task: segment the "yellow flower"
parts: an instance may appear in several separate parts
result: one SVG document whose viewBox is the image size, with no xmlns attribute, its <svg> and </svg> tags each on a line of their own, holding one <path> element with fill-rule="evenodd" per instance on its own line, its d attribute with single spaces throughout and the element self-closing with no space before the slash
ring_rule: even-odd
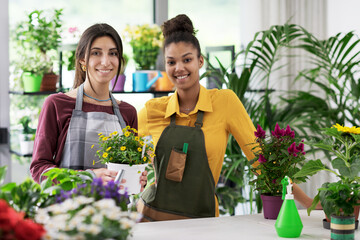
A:
<svg viewBox="0 0 360 240">
<path fill-rule="evenodd" d="M 332 126 L 332 127 L 337 129 L 338 131 L 348 133 L 356 134 L 360 134 L 360 128 L 355 126 L 351 127 L 341 126 L 341 125 L 337 123 L 337 124 Z"/>
<path fill-rule="evenodd" d="M 123 135 L 125 135 L 125 137 L 129 137 L 130 133 L 131 132 L 127 132 Z"/>
<path fill-rule="evenodd" d="M 98 136 L 102 135 L 102 133 L 98 133 Z"/>
<path fill-rule="evenodd" d="M 91 147 L 91 150 L 94 146 L 94 143 Z"/>
<path fill-rule="evenodd" d="M 115 135 L 118 134 L 118 133 L 119 132 L 115 131 L 111 134 Z"/>
<path fill-rule="evenodd" d="M 130 128 L 130 126 L 126 126 L 125 130 L 126 129 L 129 130 Z"/>
<path fill-rule="evenodd" d="M 93 160 L 93 165 L 95 165 L 95 160 Z"/>
<path fill-rule="evenodd" d="M 110 147 L 109 147 L 105 150 L 108 151 L 112 148 Z"/>
<path fill-rule="evenodd" d="M 137 152 L 141 152 L 142 150 L 143 149 L 139 147 L 137 150 L 139 151 Z"/>
<path fill-rule="evenodd" d="M 139 137 L 137 135 L 135 138 L 136 141 L 139 141 Z"/>
<path fill-rule="evenodd" d="M 110 161 L 113 160 L 113 157 L 110 157 Z"/>
<path fill-rule="evenodd" d="M 108 137 L 104 137 L 103 136 L 102 141 L 107 141 L 108 139 Z"/>
<path fill-rule="evenodd" d="M 106 153 L 103 153 L 102 157 L 106 158 L 108 155 L 108 153 L 104 152 Z"/>
<path fill-rule="evenodd" d="M 140 145 L 143 146 L 144 144 L 144 142 L 143 141 L 139 141 Z"/>
<path fill-rule="evenodd" d="M 145 157 L 143 157 L 143 161 L 146 162 L 147 158 Z"/>
<path fill-rule="evenodd" d="M 126 146 L 122 146 L 120 149 L 121 151 L 125 151 L 126 150 Z"/>
</svg>

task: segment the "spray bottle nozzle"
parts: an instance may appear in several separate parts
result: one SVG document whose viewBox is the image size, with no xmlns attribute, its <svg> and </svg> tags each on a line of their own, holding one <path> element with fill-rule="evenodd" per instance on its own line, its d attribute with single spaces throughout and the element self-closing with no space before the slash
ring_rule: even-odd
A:
<svg viewBox="0 0 360 240">
<path fill-rule="evenodd" d="M 285 176 L 282 180 L 281 182 L 283 186 L 282 194 L 282 198 L 283 200 L 288 199 L 294 199 L 292 192 L 292 188 L 291 179 L 287 176 Z"/>
</svg>

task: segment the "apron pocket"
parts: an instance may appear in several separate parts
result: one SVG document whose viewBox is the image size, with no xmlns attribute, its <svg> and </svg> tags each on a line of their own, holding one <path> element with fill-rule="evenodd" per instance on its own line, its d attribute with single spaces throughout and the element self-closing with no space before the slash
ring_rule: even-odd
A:
<svg viewBox="0 0 360 240">
<path fill-rule="evenodd" d="M 181 182 L 182 180 L 185 167 L 186 157 L 188 155 L 180 150 L 178 150 L 173 147 L 172 151 L 171 152 L 169 161 L 167 166 L 166 175 L 165 175 L 168 180 L 176 181 L 177 182 Z"/>
</svg>

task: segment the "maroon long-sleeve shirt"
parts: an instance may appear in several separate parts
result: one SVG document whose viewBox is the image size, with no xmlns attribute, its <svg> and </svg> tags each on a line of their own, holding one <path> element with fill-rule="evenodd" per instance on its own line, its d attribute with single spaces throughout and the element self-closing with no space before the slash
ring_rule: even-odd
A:
<svg viewBox="0 0 360 240">
<path fill-rule="evenodd" d="M 42 173 L 47 169 L 57 167 L 60 165 L 61 157 L 65 142 L 70 121 L 73 109 L 75 108 L 76 99 L 68 96 L 62 93 L 59 93 L 48 96 L 45 101 L 42 108 L 36 133 L 32 162 L 30 166 L 30 171 L 33 178 L 38 183 Z M 120 112 L 126 124 L 133 128 L 137 129 L 137 113 L 135 108 L 131 105 L 122 101 L 119 105 Z M 104 106 L 83 102 L 83 112 L 105 112 L 110 114 L 114 114 L 112 106 Z"/>
</svg>

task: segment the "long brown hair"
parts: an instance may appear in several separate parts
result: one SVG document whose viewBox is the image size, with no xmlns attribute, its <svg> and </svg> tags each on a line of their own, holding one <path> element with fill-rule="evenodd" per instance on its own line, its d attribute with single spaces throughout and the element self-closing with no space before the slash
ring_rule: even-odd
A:
<svg viewBox="0 0 360 240">
<path fill-rule="evenodd" d="M 86 75 L 90 79 L 88 74 L 88 70 L 83 71 L 81 67 L 80 61 L 85 59 L 85 65 L 88 66 L 89 59 L 90 55 L 90 49 L 92 44 L 97 38 L 105 36 L 112 38 L 116 45 L 117 51 L 118 51 L 119 65 L 116 76 L 116 82 L 120 72 L 120 70 L 124 64 L 123 51 L 122 41 L 119 35 L 115 29 L 109 25 L 104 23 L 98 23 L 100 24 L 95 24 L 86 29 L 82 35 L 79 42 L 77 47 L 75 57 L 76 55 L 75 64 L 75 77 L 73 87 L 74 89 L 81 85 L 86 79 Z M 90 82 L 91 87 L 92 89 L 91 80 Z"/>
</svg>

